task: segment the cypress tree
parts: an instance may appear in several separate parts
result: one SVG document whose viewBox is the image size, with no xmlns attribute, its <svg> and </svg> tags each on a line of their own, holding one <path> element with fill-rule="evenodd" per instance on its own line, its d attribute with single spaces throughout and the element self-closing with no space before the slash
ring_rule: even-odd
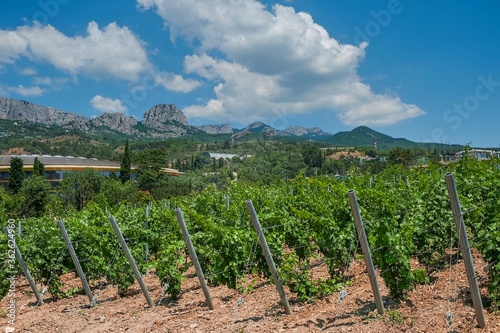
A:
<svg viewBox="0 0 500 333">
<path fill-rule="evenodd" d="M 34 161 L 33 168 L 33 176 L 40 176 L 44 177 L 44 164 L 39 161 L 37 157 L 36 156 Z"/>
<path fill-rule="evenodd" d="M 130 180 L 130 171 L 131 165 L 130 156 L 130 152 L 128 139 L 127 139 L 125 144 L 124 153 L 121 164 L 120 165 L 120 178 L 122 182 L 123 183 L 124 183 L 129 180 Z"/>
<path fill-rule="evenodd" d="M 10 161 L 9 182 L 8 186 L 11 193 L 16 194 L 18 193 L 22 186 L 22 182 L 24 179 L 23 161 L 21 158 L 17 157 L 13 157 Z"/>
</svg>

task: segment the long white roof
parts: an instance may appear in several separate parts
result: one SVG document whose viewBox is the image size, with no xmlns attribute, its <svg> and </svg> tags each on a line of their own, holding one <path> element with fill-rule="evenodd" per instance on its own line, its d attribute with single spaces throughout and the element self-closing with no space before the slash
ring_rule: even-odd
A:
<svg viewBox="0 0 500 333">
<path fill-rule="evenodd" d="M 100 160 L 93 158 L 78 157 L 68 156 L 63 156 L 55 155 L 57 156 L 47 155 L 0 155 L 0 166 L 10 166 L 10 160 L 15 157 L 18 157 L 22 159 L 24 165 L 33 165 L 35 158 L 39 158 L 37 159 L 46 166 L 54 165 L 67 166 L 71 166 L 94 167 L 98 166 L 107 167 L 119 167 L 121 163 L 105 160 Z"/>
</svg>

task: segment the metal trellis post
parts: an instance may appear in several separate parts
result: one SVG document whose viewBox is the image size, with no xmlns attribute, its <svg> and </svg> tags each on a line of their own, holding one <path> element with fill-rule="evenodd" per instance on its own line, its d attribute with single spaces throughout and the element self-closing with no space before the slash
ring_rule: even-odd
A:
<svg viewBox="0 0 500 333">
<path fill-rule="evenodd" d="M 73 246 L 65 228 L 64 224 L 62 220 L 58 220 L 57 223 L 67 247 L 78 274 L 82 282 L 82 284 L 90 302 L 90 306 L 92 307 L 96 304 L 96 300 L 91 290 L 85 275 L 79 261 Z"/>
<path fill-rule="evenodd" d="M 155 305 L 144 282 L 142 278 L 141 274 L 129 249 L 119 227 L 113 215 L 109 215 L 109 220 L 114 231 L 118 238 L 119 242 L 126 257 L 133 271 L 135 277 L 138 282 L 145 297 L 149 305 L 152 307 Z"/>
<path fill-rule="evenodd" d="M 37 300 L 37 305 L 43 305 L 43 299 L 41 294 L 36 286 L 36 284 L 25 262 L 15 241 L 13 233 L 9 231 L 9 228 L 5 227 L 4 231 L 7 235 L 10 243 L 11 241 L 14 245 L 14 253 L 16 258 L 19 263 L 24 274 L 28 280 L 31 288 L 34 293 Z"/>
<path fill-rule="evenodd" d="M 207 301 L 209 309 L 213 311 L 214 307 L 210 293 L 201 267 L 195 250 L 189 233 L 183 218 L 181 210 L 178 207 L 175 211 L 176 216 L 183 235 L 192 261 L 193 263 L 198 277 L 205 297 Z"/>
<path fill-rule="evenodd" d="M 247 200 L 246 203 L 247 208 L 252 220 L 255 231 L 257 232 L 259 241 L 264 253 L 266 260 L 271 272 L 277 290 L 279 294 L 287 315 L 291 315 L 292 313 L 291 309 L 284 290 L 281 282 L 278 276 L 275 264 L 269 249 L 267 242 L 256 213 L 251 200 Z"/>
<path fill-rule="evenodd" d="M 473 304 L 479 327 L 484 328 L 486 325 L 486 320 L 484 314 L 483 307 L 472 257 L 467 235 L 458 195 L 453 175 L 453 173 L 449 172 L 445 174 L 445 178 L 455 222 L 459 236 L 460 251 L 464 257 L 464 262 Z"/>
<path fill-rule="evenodd" d="M 384 314 L 384 308 L 382 299 L 377 279 L 369 245 L 365 231 L 364 226 L 359 210 L 356 197 L 354 190 L 349 190 L 348 195 L 351 208 L 353 214 L 360 243 L 364 256 L 364 260 L 367 267 L 368 274 L 376 305 L 378 312 L 380 315 Z"/>
</svg>

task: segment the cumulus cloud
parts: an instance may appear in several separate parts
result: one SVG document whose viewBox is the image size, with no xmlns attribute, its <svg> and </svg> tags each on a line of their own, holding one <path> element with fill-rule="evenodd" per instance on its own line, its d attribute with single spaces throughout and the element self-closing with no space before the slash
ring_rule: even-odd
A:
<svg viewBox="0 0 500 333">
<path fill-rule="evenodd" d="M 21 26 L 16 31 L 17 35 L 23 39 L 29 47 L 26 54 L 32 59 L 49 63 L 55 67 L 73 74 L 83 73 L 98 78 L 111 77 L 133 81 L 138 80 L 141 73 L 150 66 L 145 50 L 140 39 L 136 36 L 126 27 L 120 27 L 114 22 L 100 29 L 96 22 L 90 22 L 87 27 L 86 36 L 69 37 L 60 32 L 50 25 L 44 26 L 36 22 L 33 26 Z"/>
<path fill-rule="evenodd" d="M 151 63 L 148 58 L 145 43 L 128 28 L 119 26 L 114 22 L 100 28 L 96 22 L 89 22 L 85 35 L 67 36 L 50 25 L 44 25 L 36 22 L 32 25 L 21 26 L 12 31 L 0 30 L 0 64 L 11 64 L 23 56 L 35 62 L 47 63 L 58 69 L 75 76 L 82 74 L 97 79 L 113 78 L 137 83 L 147 75 L 153 77 L 157 84 L 175 92 L 188 92 L 196 88 L 200 83 L 190 79 L 185 79 L 176 74 L 158 71 Z M 25 68 L 27 74 L 29 68 Z M 167 83 L 167 79 L 173 81 Z"/>
<path fill-rule="evenodd" d="M 122 113 L 126 112 L 127 110 L 126 106 L 123 105 L 122 101 L 115 99 L 107 98 L 100 95 L 96 95 L 90 101 L 92 106 L 96 109 L 102 112 L 113 113 L 119 112 Z"/>
<path fill-rule="evenodd" d="M 23 96 L 40 96 L 43 94 L 44 90 L 38 86 L 34 86 L 26 87 L 22 85 L 20 85 L 16 87 L 9 87 L 9 90 L 16 93 L 17 94 Z"/>
<path fill-rule="evenodd" d="M 31 75 L 35 75 L 37 74 L 37 70 L 35 68 L 31 67 L 27 67 L 22 69 L 21 69 L 19 73 L 22 75 L 31 76 Z"/>
<path fill-rule="evenodd" d="M 309 14 L 295 11 L 291 6 L 275 5 L 271 10 L 257 0 L 224 1 L 220 0 L 137 0 L 139 7 L 155 10 L 163 19 L 170 32 L 171 40 L 183 38 L 197 45 L 194 54 L 186 56 L 184 62 L 185 71 L 196 76 L 213 86 L 215 97 L 201 104 L 189 106 L 183 109 L 188 117 L 197 117 L 225 121 L 229 120 L 243 122 L 274 119 L 297 114 L 306 114 L 321 110 L 332 110 L 346 125 L 388 125 L 424 114 L 423 110 L 414 105 L 402 102 L 399 97 L 389 94 L 375 94 L 370 86 L 362 82 L 357 73 L 358 64 L 364 59 L 367 44 L 356 45 L 342 44 L 330 36 L 324 28 L 316 23 Z"/>
<path fill-rule="evenodd" d="M 191 79 L 184 79 L 182 76 L 167 72 L 159 72 L 156 76 L 156 83 L 164 87 L 168 90 L 176 92 L 180 92 L 185 93 L 189 92 L 195 89 L 201 85 L 199 81 Z"/>
<path fill-rule="evenodd" d="M 27 46 L 27 42 L 15 31 L 0 30 L 0 63 L 6 63 L 10 64 L 15 62 L 26 50 Z"/>
</svg>

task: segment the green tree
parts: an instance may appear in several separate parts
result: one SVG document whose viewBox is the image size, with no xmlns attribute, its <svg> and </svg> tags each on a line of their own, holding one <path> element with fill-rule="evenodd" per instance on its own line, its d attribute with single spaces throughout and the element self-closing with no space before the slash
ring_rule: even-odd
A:
<svg viewBox="0 0 500 333">
<path fill-rule="evenodd" d="M 311 144 L 307 144 L 304 148 L 302 152 L 304 164 L 305 163 L 308 167 L 313 168 L 321 168 L 322 165 L 324 161 L 323 155 L 321 151 L 318 146 Z"/>
<path fill-rule="evenodd" d="M 149 168 L 141 168 L 143 169 L 139 169 L 138 173 L 137 182 L 140 190 L 147 191 L 151 192 L 151 191 L 155 186 L 157 181 L 160 176 L 160 172 Z"/>
<path fill-rule="evenodd" d="M 34 161 L 33 168 L 33 176 L 39 176 L 44 177 L 44 172 L 45 172 L 44 168 L 44 164 L 39 161 L 37 157 L 36 156 Z"/>
<path fill-rule="evenodd" d="M 131 164 L 130 151 L 128 138 L 125 143 L 124 153 L 121 164 L 120 165 L 120 178 L 123 184 L 124 183 L 131 179 L 130 178 L 130 172 Z"/>
<path fill-rule="evenodd" d="M 64 204 L 73 206 L 75 209 L 80 210 L 96 196 L 100 191 L 101 185 L 104 179 L 104 176 L 93 169 L 88 168 L 83 171 L 71 172 L 66 172 L 63 177 L 63 179 L 59 187 L 59 193 Z"/>
<path fill-rule="evenodd" d="M 120 202 L 124 202 L 133 203 L 137 201 L 139 189 L 136 182 L 127 182 L 123 184 L 118 180 L 109 178 L 105 178 L 102 183 L 100 190 L 100 194 L 103 196 L 106 201 L 106 203 L 112 206 L 118 205 Z"/>
<path fill-rule="evenodd" d="M 26 179 L 22 181 L 22 186 L 19 192 L 24 198 L 22 205 L 22 212 L 27 216 L 40 216 L 44 213 L 48 200 L 48 193 L 50 189 L 50 184 L 46 182 L 43 176 L 36 175 Z"/>
<path fill-rule="evenodd" d="M 134 165 L 138 166 L 140 170 L 148 169 L 158 171 L 162 168 L 166 167 L 168 164 L 168 159 L 166 155 L 166 150 L 158 148 L 151 149 L 146 149 L 141 151 L 134 155 L 133 162 L 134 160 Z"/>
<path fill-rule="evenodd" d="M 23 161 L 21 158 L 17 157 L 13 157 L 10 161 L 9 182 L 8 186 L 10 191 L 14 194 L 18 193 L 22 186 L 22 183 L 24 179 Z"/>
<path fill-rule="evenodd" d="M 412 162 L 413 156 L 412 151 L 409 149 L 404 149 L 400 147 L 396 147 L 395 149 L 389 152 L 389 155 L 388 160 L 390 164 L 400 164 L 405 166 L 409 166 Z"/>
</svg>

